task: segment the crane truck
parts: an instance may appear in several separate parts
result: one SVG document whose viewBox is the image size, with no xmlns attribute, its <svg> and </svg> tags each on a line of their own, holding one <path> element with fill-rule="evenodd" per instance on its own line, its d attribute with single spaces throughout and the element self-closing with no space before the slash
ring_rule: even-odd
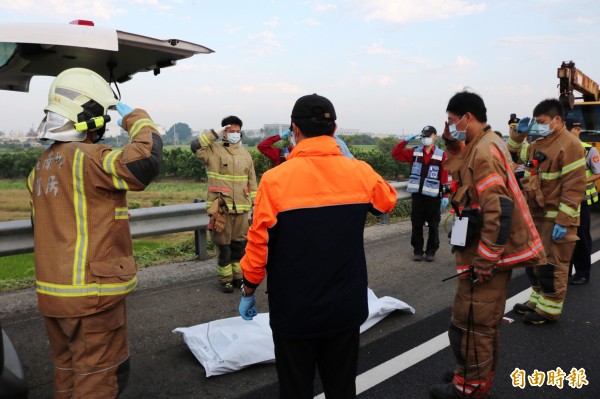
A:
<svg viewBox="0 0 600 399">
<path fill-rule="evenodd" d="M 588 143 L 600 149 L 600 93 L 599 84 L 575 67 L 574 61 L 564 61 L 558 69 L 557 74 L 559 81 L 559 100 L 563 105 L 565 112 L 565 117 L 573 117 L 581 122 L 581 132 L 579 137 L 582 142 Z M 596 180 L 596 189 L 600 192 L 600 180 Z M 579 93 L 581 97 L 575 97 L 575 92 Z"/>
<path fill-rule="evenodd" d="M 565 110 L 565 117 L 574 117 L 580 120 L 582 131 L 580 135 L 581 140 L 595 145 L 600 142 L 600 91 L 599 84 L 575 67 L 574 61 L 566 61 L 561 64 L 557 71 L 557 76 L 559 80 L 559 99 Z M 577 91 L 580 96 L 575 96 Z"/>
</svg>

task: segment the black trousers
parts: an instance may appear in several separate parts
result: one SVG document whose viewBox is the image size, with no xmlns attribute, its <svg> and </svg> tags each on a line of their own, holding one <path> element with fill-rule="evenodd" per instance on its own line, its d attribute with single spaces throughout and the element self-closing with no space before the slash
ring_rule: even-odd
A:
<svg viewBox="0 0 600 399">
<path fill-rule="evenodd" d="M 359 327 L 350 331 L 331 336 L 312 339 L 297 339 L 283 338 L 273 331 L 273 337 L 277 372 L 281 399 L 314 399 L 314 386 L 315 370 L 318 369 L 326 399 L 343 399 L 356 397 L 355 381 L 356 377 L 359 345 Z"/>
<path fill-rule="evenodd" d="M 424 223 L 428 222 L 429 232 L 427 243 L 425 250 L 426 254 L 435 254 L 439 246 L 439 227 L 441 215 L 440 216 L 441 197 L 430 197 L 415 192 L 412 196 L 412 207 L 411 216 L 412 228 L 411 243 L 415 254 L 422 254 L 424 245 L 423 230 Z"/>
<path fill-rule="evenodd" d="M 576 243 L 571 260 L 571 264 L 575 267 L 575 274 L 577 277 L 588 278 L 590 277 L 591 262 L 592 242 L 590 228 L 591 220 L 591 207 L 587 203 L 587 201 L 583 201 L 580 210 L 580 225 L 577 230 L 577 234 L 580 239 Z M 569 275 L 572 273 L 570 268 Z"/>
</svg>

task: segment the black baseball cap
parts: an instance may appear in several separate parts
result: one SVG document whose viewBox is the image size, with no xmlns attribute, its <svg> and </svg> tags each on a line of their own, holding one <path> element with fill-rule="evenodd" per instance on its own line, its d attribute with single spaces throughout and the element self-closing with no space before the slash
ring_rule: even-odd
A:
<svg viewBox="0 0 600 399">
<path fill-rule="evenodd" d="M 316 94 L 307 95 L 299 98 L 292 109 L 291 118 L 296 119 L 316 118 L 320 120 L 336 120 L 336 114 L 332 102 L 326 98 Z"/>
<path fill-rule="evenodd" d="M 579 117 L 575 116 L 569 116 L 565 118 L 565 124 L 567 129 L 570 130 L 574 127 L 581 127 L 581 121 Z"/>
<path fill-rule="evenodd" d="M 428 126 L 430 125 L 426 126 L 422 129 L 421 134 L 422 137 L 428 137 L 432 135 L 432 134 L 436 134 L 437 136 L 437 132 L 436 129 L 432 126 Z"/>
</svg>

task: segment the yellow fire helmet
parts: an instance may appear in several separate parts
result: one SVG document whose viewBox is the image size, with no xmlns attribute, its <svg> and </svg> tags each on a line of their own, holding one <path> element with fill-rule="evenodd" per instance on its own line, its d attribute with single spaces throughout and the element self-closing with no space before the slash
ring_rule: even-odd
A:
<svg viewBox="0 0 600 399">
<path fill-rule="evenodd" d="M 46 116 L 38 128 L 38 139 L 62 141 L 84 141 L 87 135 L 87 131 L 78 131 L 73 124 L 87 121 L 96 117 L 105 115 L 109 109 L 114 109 L 118 101 L 113 91 L 104 78 L 89 69 L 81 68 L 72 68 L 64 71 L 57 76 L 51 85 L 48 96 L 48 104 L 45 109 Z M 105 125 L 93 130 L 97 133 L 97 142 L 105 132 Z"/>
</svg>

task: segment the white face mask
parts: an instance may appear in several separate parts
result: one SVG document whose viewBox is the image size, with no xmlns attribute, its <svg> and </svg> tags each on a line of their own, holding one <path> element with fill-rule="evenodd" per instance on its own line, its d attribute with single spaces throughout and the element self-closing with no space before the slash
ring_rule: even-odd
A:
<svg viewBox="0 0 600 399">
<path fill-rule="evenodd" d="M 240 142 L 241 138 L 241 133 L 237 132 L 230 132 L 232 133 L 227 133 L 227 141 L 232 144 L 236 144 L 236 143 Z"/>
<path fill-rule="evenodd" d="M 431 146 L 433 143 L 433 138 L 431 137 L 423 137 L 421 140 L 424 146 Z"/>
<path fill-rule="evenodd" d="M 456 125 L 464 118 L 464 114 L 463 117 L 460 118 L 458 122 L 449 125 L 449 131 L 452 137 L 456 140 L 461 141 L 465 141 L 466 139 L 466 126 L 464 131 L 459 131 L 456 129 Z"/>
<path fill-rule="evenodd" d="M 292 147 L 295 147 L 297 145 L 294 133 L 292 133 L 289 138 L 290 143 Z"/>
<path fill-rule="evenodd" d="M 552 122 L 552 121 L 548 124 L 537 124 L 537 134 L 543 137 L 546 137 L 552 134 L 553 132 L 553 128 L 550 127 Z"/>
</svg>

